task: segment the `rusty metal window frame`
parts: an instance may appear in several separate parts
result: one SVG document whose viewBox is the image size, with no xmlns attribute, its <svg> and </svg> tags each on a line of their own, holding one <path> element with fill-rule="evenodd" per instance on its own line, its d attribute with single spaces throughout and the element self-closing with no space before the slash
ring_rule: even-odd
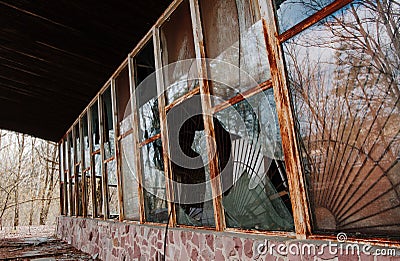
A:
<svg viewBox="0 0 400 261">
<path fill-rule="evenodd" d="M 158 96 L 158 105 L 160 117 L 160 131 L 163 151 L 164 171 L 165 178 L 166 184 L 166 190 L 167 200 L 168 212 L 171 216 L 169 222 L 169 226 L 176 227 L 176 219 L 175 206 L 173 203 L 173 190 L 171 182 L 172 178 L 172 173 L 170 165 L 169 156 L 168 158 L 169 152 L 168 130 L 166 118 L 166 112 L 165 108 L 166 104 L 166 100 L 164 88 L 164 79 L 162 71 L 162 65 L 163 67 L 161 52 L 160 25 L 152 30 L 152 34 L 154 46 L 155 61 L 156 69 L 157 92 Z M 175 8 L 174 10 L 179 7 L 179 6 L 183 1 L 180 2 Z M 172 11 L 170 15 L 174 14 Z"/>
<path fill-rule="evenodd" d="M 196 95 L 201 94 L 201 85 L 196 87 L 192 90 L 184 94 L 167 105 L 166 104 L 166 93 L 164 80 L 164 76 L 162 72 L 163 62 L 161 53 L 162 53 L 160 29 L 163 24 L 185 0 L 177 0 L 172 3 L 165 13 L 156 24 L 151 31 L 153 40 L 155 58 L 158 101 L 158 105 L 160 117 L 160 134 L 156 135 L 158 137 L 153 137 L 143 142 L 139 145 L 143 146 L 158 138 L 162 140 L 164 167 L 164 172 L 166 183 L 166 192 L 168 208 L 168 212 L 170 216 L 169 222 L 169 226 L 174 227 L 190 228 L 210 230 L 216 230 L 215 228 L 207 227 L 199 227 L 184 225 L 177 225 L 176 208 L 174 201 L 174 189 L 172 183 L 173 177 L 170 160 L 168 156 L 169 154 L 169 144 L 167 118 L 167 112 L 176 106 Z M 191 3 L 189 0 L 190 13 L 192 24 L 192 28 L 194 28 L 194 23 L 192 13 Z M 195 58 L 199 58 L 196 51 L 196 39 L 194 35 L 195 54 Z"/>
<path fill-rule="evenodd" d="M 79 161 L 77 168 L 79 167 L 80 171 L 81 184 L 80 182 L 79 186 L 81 186 L 81 193 L 78 194 L 78 198 L 79 196 L 81 201 L 82 207 L 82 212 L 80 216 L 86 217 L 87 216 L 86 195 L 85 186 L 84 169 L 84 161 L 83 154 L 84 156 L 83 149 L 84 151 L 83 142 L 82 119 L 83 115 L 80 115 L 79 120 L 77 124 L 79 131 L 79 137 L 80 147 L 76 149 L 81 151 L 80 152 L 80 156 Z M 78 182 L 79 180 L 79 173 L 77 176 Z M 79 187 L 78 190 L 79 192 Z"/>
<path fill-rule="evenodd" d="M 90 171 L 90 165 L 89 167 L 85 166 L 85 157 L 84 159 L 85 151 L 83 135 L 83 119 L 86 114 L 86 120 L 87 118 L 87 114 L 86 109 L 81 116 L 79 118 L 80 139 L 81 148 L 81 154 L 80 152 L 81 157 L 80 162 L 81 160 L 81 178 L 83 179 L 82 184 L 82 193 L 81 198 L 82 196 L 82 216 L 87 218 L 88 214 L 88 210 L 87 203 L 88 205 L 87 197 L 88 193 L 87 192 L 88 187 L 87 186 L 86 176 L 86 172 Z"/>
<path fill-rule="evenodd" d="M 87 115 L 88 127 L 89 150 L 89 162 L 90 168 L 89 170 L 91 182 L 91 187 L 87 189 L 91 189 L 91 193 L 92 201 L 91 199 L 92 205 L 92 218 L 95 218 L 97 215 L 95 201 L 96 203 L 95 186 L 96 179 L 95 175 L 94 156 L 92 155 L 93 147 L 93 136 L 91 122 L 92 121 L 91 116 L 91 105 L 89 105 L 86 110 Z"/>
<path fill-rule="evenodd" d="M 114 140 L 115 152 L 116 168 L 118 197 L 119 213 L 119 220 L 121 221 L 125 220 L 124 209 L 123 187 L 122 182 L 123 182 L 122 171 L 122 158 L 121 150 L 119 142 L 124 138 L 130 135 L 133 131 L 133 125 L 128 130 L 123 133 L 121 133 L 118 120 L 119 115 L 118 114 L 118 102 L 117 93 L 116 80 L 124 69 L 128 69 L 128 75 L 129 73 L 129 68 L 128 59 L 125 59 L 124 61 L 117 70 L 112 77 L 111 84 L 111 92 L 113 112 L 114 136 Z M 131 98 L 131 91 L 129 91 L 128 104 L 129 107 L 129 101 Z"/>
<path fill-rule="evenodd" d="M 98 101 L 99 124 L 100 144 L 101 167 L 102 184 L 103 206 L 103 218 L 104 220 L 108 219 L 109 214 L 108 209 L 108 201 L 107 182 L 107 174 L 105 170 L 105 165 L 104 161 L 107 159 L 105 159 L 104 144 L 104 129 L 103 124 L 104 126 L 103 111 L 103 101 L 102 96 L 103 92 L 99 94 Z M 109 83 L 106 84 L 109 85 Z"/>
<path fill-rule="evenodd" d="M 119 132 L 117 108 L 116 85 L 116 81 L 115 83 L 116 76 L 114 76 L 111 82 L 111 91 L 112 109 L 112 113 L 114 132 L 114 155 L 116 167 L 115 172 L 116 170 L 117 183 L 118 205 L 119 214 L 118 217 L 121 222 L 124 218 L 124 213 L 123 196 L 122 189 L 121 166 L 121 158 L 119 145 L 118 138 Z M 122 64 L 126 66 L 126 61 Z"/>
<path fill-rule="evenodd" d="M 209 82 L 206 80 L 200 81 L 200 93 L 202 97 L 202 104 L 204 116 L 204 122 L 207 135 L 215 139 L 215 133 L 211 114 L 212 115 L 245 99 L 269 89 L 273 88 L 272 80 L 270 79 L 248 90 L 243 93 L 229 99 L 229 100 L 215 106 L 212 106 L 210 95 L 210 89 Z M 216 228 L 217 231 L 233 231 L 264 234 L 265 235 L 280 235 L 292 237 L 294 236 L 293 232 L 261 231 L 249 230 L 234 228 L 227 228 L 226 225 L 224 211 L 222 206 L 221 185 L 221 181 L 219 175 L 219 169 L 218 156 L 210 160 L 210 166 L 211 178 L 215 178 L 215 182 L 212 185 L 213 199 Z M 193 33 L 195 38 L 196 58 L 198 58 L 198 65 L 199 75 L 202 79 L 207 79 L 207 66 L 204 59 L 206 57 L 206 53 L 204 45 L 203 32 L 200 11 L 198 0 L 190 0 L 193 29 Z M 209 141 L 207 145 L 209 157 L 211 157 L 211 151 L 215 151 L 214 145 Z"/>
<path fill-rule="evenodd" d="M 220 177 L 218 157 L 213 157 L 212 152 L 217 150 L 216 145 L 212 140 L 216 139 L 215 135 L 213 118 L 212 117 L 212 104 L 210 94 L 210 89 L 207 72 L 207 65 L 205 60 L 206 56 L 200 12 L 198 0 L 190 0 L 190 7 L 193 30 L 196 57 L 198 73 L 200 80 L 199 82 L 200 88 L 201 101 L 203 113 L 204 129 L 206 136 L 210 137 L 207 141 L 207 149 L 209 160 L 210 179 L 212 180 L 211 185 L 213 199 L 213 203 L 215 224 L 215 229 L 218 231 L 223 231 L 226 229 L 226 225 L 224 211 L 222 205 L 222 189 Z"/>
<path fill-rule="evenodd" d="M 212 117 L 208 116 L 267 89 L 273 88 L 278 115 L 287 174 L 288 178 L 295 225 L 295 233 L 260 231 L 250 231 L 235 229 L 240 232 L 255 234 L 293 236 L 299 239 L 333 239 L 337 237 L 313 234 L 311 228 L 310 208 L 305 187 L 305 182 L 301 163 L 292 107 L 292 102 L 290 98 L 285 65 L 283 58 L 282 43 L 315 24 L 354 0 L 337 0 L 328 5 L 279 35 L 277 28 L 277 17 L 272 0 L 258 0 L 258 5 L 261 14 L 271 74 L 271 79 L 238 96 L 234 97 L 223 103 L 213 107 L 210 98 L 210 87 L 207 80 L 200 81 L 200 86 L 166 106 L 165 101 L 163 77 L 158 71 L 162 66 L 159 28 L 184 0 L 175 0 L 159 19 L 148 33 L 128 56 L 129 79 L 131 94 L 135 88 L 133 59 L 136 53 L 152 38 L 153 40 L 156 68 L 161 133 L 154 136 L 140 143 L 137 127 L 123 134 L 116 137 L 115 142 L 132 133 L 134 141 L 134 160 L 139 179 L 139 199 L 140 223 L 148 223 L 145 219 L 143 191 L 141 180 L 140 148 L 153 141 L 160 138 L 163 144 L 164 173 L 166 180 L 166 190 L 168 201 L 168 211 L 172 213 L 169 225 L 176 227 L 176 219 L 173 201 L 173 189 L 169 181 L 172 177 L 168 156 L 168 127 L 166 123 L 166 114 L 170 109 L 197 94 L 201 94 L 205 128 L 206 134 L 215 139 Z M 203 34 L 198 0 L 189 0 L 195 45 L 196 58 L 202 58 L 206 58 L 203 42 Z M 225 220 L 221 200 L 221 184 L 219 178 L 212 185 L 215 223 L 217 231 L 232 230 L 226 228 Z M 110 84 L 109 80 L 93 100 L 98 103 L 100 124 L 101 144 L 100 151 L 93 152 L 92 138 L 90 139 L 91 165 L 92 177 L 94 174 L 93 155 L 100 153 L 102 157 L 102 166 L 105 161 L 104 157 L 103 134 L 101 110 L 101 94 Z M 349 238 L 350 241 L 366 242 L 376 244 L 387 244 L 396 246 L 400 244 L 390 240 L 378 242 L 372 239 Z M 202 79 L 207 79 L 207 71 L 205 62 L 198 59 L 198 74 Z M 210 160 L 210 173 L 212 177 L 218 177 L 218 157 Z M 138 117 L 136 109 L 136 100 L 133 94 L 131 99 L 132 113 L 132 123 L 137 125 Z M 69 146 L 69 130 L 61 146 Z M 70 150 L 63 154 L 69 165 Z M 215 149 L 213 143 L 207 142 L 208 151 Z M 65 168 L 64 173 L 65 177 L 70 177 L 70 170 Z M 207 229 L 202 227 L 180 226 L 198 229 Z M 105 168 L 102 168 L 104 182 Z M 68 194 L 64 203 L 68 204 Z M 90 124 L 90 112 L 87 118 Z M 91 136 L 91 123 L 89 129 Z M 103 203 L 108 202 L 104 198 Z M 93 181 L 93 192 L 95 184 Z M 69 186 L 73 186 L 70 181 Z M 109 213 L 105 213 L 106 218 Z"/>
<path fill-rule="evenodd" d="M 96 95 L 94 102 L 90 103 L 87 110 L 88 114 L 89 141 L 89 150 L 90 158 L 92 185 L 92 196 L 93 214 L 93 218 L 101 218 L 100 212 L 101 213 L 105 211 L 99 211 L 98 207 L 96 203 L 97 202 L 96 191 L 96 182 L 97 184 L 96 178 L 97 180 L 96 174 L 100 174 L 96 172 L 96 163 L 95 159 L 96 155 L 100 155 L 101 157 L 101 149 L 98 149 L 94 151 L 93 136 L 94 135 L 93 131 L 92 120 L 92 106 L 97 105 L 98 114 L 98 118 L 99 122 L 98 121 L 99 134 L 101 137 L 100 132 L 100 128 L 99 107 L 99 95 Z M 103 193 L 102 189 L 100 192 L 101 193 L 100 197 L 104 203 Z M 102 183 L 101 186 L 103 187 Z M 101 145 L 100 141 L 99 142 Z M 104 217 L 104 212 L 103 215 Z"/>
<path fill-rule="evenodd" d="M 136 109 L 136 96 L 132 95 L 136 87 L 135 79 L 134 60 L 134 56 L 138 51 L 134 54 L 129 54 L 128 57 L 129 82 L 130 94 L 131 95 L 130 104 L 132 113 L 131 118 L 132 116 L 132 134 L 134 150 L 133 152 L 134 156 L 135 166 L 135 170 L 138 181 L 138 188 L 139 210 L 139 222 L 144 224 L 145 220 L 144 194 L 143 192 L 142 179 L 142 171 L 140 161 L 139 131 L 138 128 L 139 128 L 138 121 L 139 123 L 138 113 Z M 145 42 L 147 43 L 149 37 L 145 37 L 146 41 Z"/>
<path fill-rule="evenodd" d="M 118 205 L 119 211 L 118 215 L 118 219 L 120 219 L 121 208 L 120 207 L 121 202 L 120 197 L 120 179 L 118 173 L 118 161 L 116 160 L 117 144 L 116 132 L 115 123 L 116 118 L 115 107 L 115 85 L 113 75 L 111 78 L 102 89 L 98 97 L 98 107 L 99 117 L 100 147 L 102 179 L 103 201 L 104 216 L 103 219 L 106 220 L 111 219 L 110 215 L 109 196 L 109 192 L 108 175 L 106 167 L 109 162 L 115 161 L 117 181 Z M 105 123 L 107 115 L 105 114 L 104 107 L 104 103 L 103 96 L 107 90 L 110 90 L 111 97 L 111 115 L 113 124 L 114 136 L 114 155 L 106 159 L 104 144 L 105 146 L 105 140 L 106 134 Z"/>
<path fill-rule="evenodd" d="M 143 183 L 143 172 L 141 164 L 141 155 L 140 151 L 142 147 L 161 138 L 161 133 L 156 134 L 149 138 L 143 141 L 140 141 L 139 134 L 139 112 L 137 106 L 138 103 L 136 95 L 133 95 L 135 92 L 137 86 L 136 85 L 135 77 L 136 73 L 135 68 L 135 57 L 149 42 L 153 40 L 153 49 L 154 47 L 154 43 L 152 31 L 151 29 L 146 35 L 139 43 L 136 47 L 128 56 L 129 85 L 130 89 L 130 103 L 132 114 L 132 123 L 133 127 L 124 134 L 119 137 L 119 140 L 127 136 L 132 135 L 133 140 L 134 152 L 133 150 L 135 165 L 135 169 L 138 185 L 138 189 L 139 223 L 142 224 L 148 224 L 161 225 L 161 223 L 157 223 L 151 222 L 146 221 L 145 207 L 145 203 Z M 137 220 L 130 220 L 125 218 L 125 219 L 134 222 L 138 222 Z"/>
<path fill-rule="evenodd" d="M 72 149 L 74 153 L 73 154 L 73 175 L 75 187 L 74 186 L 75 196 L 74 200 L 75 208 L 74 206 L 75 212 L 75 216 L 80 216 L 79 209 L 79 200 L 80 195 L 79 190 L 79 171 L 78 171 L 81 167 L 81 163 L 80 159 L 78 159 L 77 155 L 78 150 L 77 146 L 76 137 L 77 133 L 76 132 L 76 128 L 78 128 L 79 133 L 80 131 L 79 126 L 80 118 L 78 118 L 76 122 L 74 124 L 72 128 L 72 144 L 73 148 Z"/>
</svg>

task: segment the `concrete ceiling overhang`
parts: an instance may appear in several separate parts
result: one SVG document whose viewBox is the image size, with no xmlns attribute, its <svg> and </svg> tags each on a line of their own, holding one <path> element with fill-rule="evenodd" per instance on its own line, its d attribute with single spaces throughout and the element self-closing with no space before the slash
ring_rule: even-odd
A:
<svg viewBox="0 0 400 261">
<path fill-rule="evenodd" d="M 72 0 L 0 0 L 0 128 L 24 133 L 48 140 L 58 141 L 138 42 L 148 31 L 171 2 L 171 0 L 151 0 L 147 1 L 135 0 L 92 1 Z"/>
</svg>

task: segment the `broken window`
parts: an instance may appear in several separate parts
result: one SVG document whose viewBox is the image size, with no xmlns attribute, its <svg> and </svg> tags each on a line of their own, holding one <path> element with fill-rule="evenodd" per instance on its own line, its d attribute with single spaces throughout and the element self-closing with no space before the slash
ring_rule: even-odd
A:
<svg viewBox="0 0 400 261">
<path fill-rule="evenodd" d="M 118 186 L 116 165 L 115 156 L 114 126 L 113 119 L 113 111 L 112 100 L 111 87 L 108 87 L 104 92 L 101 99 L 102 103 L 103 123 L 103 133 L 104 157 L 105 177 L 107 177 L 107 187 L 106 189 L 108 202 L 109 218 L 114 218 L 118 217 L 119 213 L 118 192 Z"/>
<path fill-rule="evenodd" d="M 108 186 L 108 190 L 109 214 L 109 218 L 118 218 L 119 214 L 118 189 L 118 185 L 116 169 L 116 162 L 117 161 L 113 160 L 106 163 L 105 166 L 107 174 Z"/>
<path fill-rule="evenodd" d="M 214 100 L 214 103 L 218 103 L 222 100 L 229 99 L 264 82 L 270 78 L 270 73 L 262 21 L 258 10 L 258 6 L 252 1 L 228 0 L 199 0 L 204 36 L 206 53 L 208 69 L 208 77 L 210 81 L 212 95 L 219 98 Z"/>
<path fill-rule="evenodd" d="M 134 145 L 133 135 L 131 133 L 130 135 L 123 137 L 120 142 L 121 160 L 121 171 L 123 179 L 122 182 L 123 195 L 124 205 L 124 215 L 126 219 L 131 220 L 139 220 L 140 216 L 139 209 L 139 203 L 138 178 L 136 172 L 136 167 L 134 153 L 135 148 Z"/>
<path fill-rule="evenodd" d="M 118 139 L 119 149 L 121 157 L 120 161 L 121 163 L 120 168 L 122 179 L 123 202 L 124 206 L 124 218 L 130 220 L 139 220 L 138 184 L 136 174 L 134 162 L 134 143 L 132 131 L 133 130 L 132 121 L 132 116 L 129 73 L 128 66 L 125 66 L 118 75 L 115 80 L 118 121 Z"/>
<path fill-rule="evenodd" d="M 273 93 L 273 89 L 269 89 L 240 102 L 215 114 L 215 129 L 223 192 L 223 205 L 227 227 L 264 230 L 289 231 L 294 229 L 292 213 L 287 179 L 283 157 L 281 141 Z"/>
<path fill-rule="evenodd" d="M 311 16 L 320 10 L 335 1 L 333 0 L 274 0 L 274 6 L 277 14 L 278 22 L 279 32 L 282 33 L 299 23 L 305 19 Z"/>
<path fill-rule="evenodd" d="M 146 221 L 149 222 L 166 223 L 168 219 L 168 210 L 166 198 L 166 194 L 164 170 L 164 166 L 161 139 L 158 139 L 153 142 L 151 142 L 141 147 L 141 158 L 143 182 L 145 213 Z"/>
<path fill-rule="evenodd" d="M 90 108 L 90 124 L 92 143 L 92 152 L 91 150 L 92 163 L 95 164 L 90 167 L 93 168 L 95 178 L 94 183 L 94 192 L 93 190 L 95 200 L 94 205 L 94 217 L 103 217 L 104 213 L 103 208 L 103 201 L 102 168 L 100 152 L 100 138 L 99 121 L 99 117 L 98 104 L 96 101 Z"/>
<path fill-rule="evenodd" d="M 135 87 L 136 103 L 138 108 L 139 122 L 139 141 L 142 142 L 152 137 L 160 132 L 160 123 L 158 107 L 158 100 L 155 68 L 154 51 L 153 42 L 149 41 L 139 53 L 134 57 L 135 77 Z"/>
<path fill-rule="evenodd" d="M 173 188 L 174 192 L 174 200 L 176 203 L 176 218 L 178 224 L 197 226 L 215 226 L 211 187 L 205 134 L 200 96 L 197 95 L 172 108 L 167 115 L 167 121 L 169 132 L 169 136 L 170 158 L 174 184 Z"/>
<path fill-rule="evenodd" d="M 106 160 L 110 158 L 114 157 L 115 150 L 114 135 L 113 113 L 112 102 L 111 87 L 108 87 L 102 95 L 102 104 L 103 122 L 103 126 L 104 146 L 104 150 L 105 158 Z"/>
<path fill-rule="evenodd" d="M 302 158 L 311 201 L 314 230 L 320 232 L 345 232 L 350 234 L 400 237 L 400 194 L 399 157 L 400 153 L 399 124 L 399 82 L 400 54 L 398 33 L 399 29 L 399 0 L 384 3 L 380 1 L 356 1 L 291 39 L 283 44 L 299 133 Z"/>
<path fill-rule="evenodd" d="M 193 34 L 191 18 L 190 14 L 189 1 L 185 0 L 179 6 L 160 28 L 160 34 L 162 49 L 163 75 L 164 79 L 164 87 L 166 98 L 166 104 L 169 104 L 186 93 L 196 88 L 198 84 L 194 81 L 190 75 L 194 73 L 197 74 L 196 64 L 195 60 L 187 60 L 195 58 L 195 54 Z"/>
<path fill-rule="evenodd" d="M 155 63 L 153 42 L 150 40 L 134 58 L 135 82 L 135 95 L 139 124 L 138 123 L 139 134 L 142 183 L 144 196 L 145 218 L 147 222 L 154 222 L 163 223 L 167 222 L 168 216 L 168 211 L 166 197 L 165 184 L 164 167 L 162 151 L 162 142 L 159 138 L 160 126 L 160 121 L 158 107 L 158 103 L 157 88 L 155 74 Z"/>
</svg>

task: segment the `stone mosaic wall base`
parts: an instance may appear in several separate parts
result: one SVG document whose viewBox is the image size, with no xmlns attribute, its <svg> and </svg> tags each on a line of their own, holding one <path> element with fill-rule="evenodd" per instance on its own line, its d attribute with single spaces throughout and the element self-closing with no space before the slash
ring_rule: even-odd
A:
<svg viewBox="0 0 400 261">
<path fill-rule="evenodd" d="M 397 256 L 388 256 L 384 257 L 373 255 L 377 249 L 359 244 L 360 253 L 350 251 L 346 251 L 346 244 L 342 246 L 342 254 L 337 247 L 337 253 L 330 251 L 327 246 L 322 253 L 318 253 L 322 245 L 329 243 L 325 241 L 300 241 L 292 239 L 237 233 L 218 232 L 199 230 L 172 228 L 168 233 L 166 252 L 166 260 L 215 260 L 219 261 L 228 260 L 400 260 L 400 249 L 395 249 Z M 62 216 L 58 218 L 57 237 L 71 244 L 78 249 L 102 260 L 163 260 L 165 227 L 160 227 L 90 219 L 66 217 Z M 308 252 L 309 245 L 316 247 Z M 363 247 L 367 249 L 367 254 L 362 251 Z M 268 249 L 264 247 L 268 241 Z"/>
</svg>

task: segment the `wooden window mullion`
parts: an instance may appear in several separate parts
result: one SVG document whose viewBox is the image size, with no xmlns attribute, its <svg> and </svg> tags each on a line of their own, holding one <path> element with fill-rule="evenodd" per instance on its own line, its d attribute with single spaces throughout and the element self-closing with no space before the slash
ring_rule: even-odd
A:
<svg viewBox="0 0 400 261">
<path fill-rule="evenodd" d="M 90 164 L 90 168 L 91 186 L 92 194 L 91 192 L 92 199 L 92 203 L 93 217 L 97 217 L 98 213 L 96 201 L 96 192 L 95 194 L 96 188 L 96 178 L 95 167 L 94 156 L 92 155 L 93 147 L 93 132 L 91 124 L 92 123 L 91 108 L 90 106 L 87 111 L 88 131 L 89 148 Z"/>
<path fill-rule="evenodd" d="M 190 7 L 193 29 L 193 33 L 199 79 L 201 100 L 203 114 L 204 128 L 207 139 L 207 148 L 209 160 L 209 166 L 213 201 L 216 230 L 221 231 L 225 230 L 226 226 L 224 213 L 222 205 L 222 191 L 218 158 L 214 153 L 217 149 L 215 139 L 216 141 L 212 112 L 212 106 L 210 94 L 210 88 L 208 80 L 206 58 L 204 45 L 204 41 L 198 0 L 190 0 Z"/>
<path fill-rule="evenodd" d="M 68 193 L 68 198 L 69 212 L 69 216 L 71 216 L 73 215 L 73 211 L 74 203 L 72 195 L 72 177 L 71 179 L 72 173 L 71 158 L 70 141 L 71 143 L 70 137 L 70 133 L 68 133 L 67 136 L 67 160 L 68 160 L 67 164 L 68 168 L 67 172 L 68 188 L 69 186 Z"/>
<path fill-rule="evenodd" d="M 272 0 L 259 1 L 267 50 L 276 105 L 284 155 L 285 163 L 289 186 L 290 198 L 292 204 L 296 235 L 300 239 L 304 239 L 311 233 L 311 224 L 304 177 L 303 176 L 298 143 L 296 138 L 295 125 L 289 91 L 289 85 L 286 76 L 282 49 L 277 36 L 277 29 L 275 13 L 273 11 L 273 5 Z"/>
<path fill-rule="evenodd" d="M 143 181 L 141 163 L 141 158 L 139 144 L 139 130 L 138 132 L 139 125 L 139 121 L 136 103 L 135 86 L 135 80 L 134 78 L 135 74 L 134 70 L 133 59 L 130 54 L 128 58 L 129 80 L 130 89 L 131 97 L 130 103 L 132 115 L 133 130 L 132 130 L 134 150 L 135 172 L 138 184 L 138 189 L 139 211 L 139 219 L 140 223 L 145 223 L 145 209 L 144 200 Z"/>
<path fill-rule="evenodd" d="M 108 196 L 108 183 L 106 167 L 105 160 L 105 156 L 104 145 L 105 137 L 104 122 L 105 118 L 103 114 L 104 114 L 103 100 L 102 95 L 99 95 L 98 104 L 99 129 L 100 137 L 100 147 L 101 163 L 102 181 L 102 185 L 103 209 L 104 219 L 108 219 L 109 215 Z"/>
<path fill-rule="evenodd" d="M 81 201 L 82 199 L 82 215 L 83 217 L 87 217 L 87 185 L 84 169 L 87 166 L 84 166 L 84 150 L 83 133 L 83 129 L 82 118 L 84 117 L 81 117 L 78 124 L 79 124 L 80 138 L 80 153 L 81 157 L 80 160 L 82 185 L 83 185 L 82 190 Z"/>
<path fill-rule="evenodd" d="M 114 128 L 114 144 L 115 156 L 114 154 L 116 167 L 117 185 L 118 194 L 119 214 L 119 220 L 122 221 L 124 220 L 124 214 L 123 193 L 122 189 L 121 166 L 121 158 L 119 145 L 118 138 L 119 132 L 118 121 L 117 102 L 115 82 L 115 77 L 111 82 L 111 93 L 113 122 Z"/>
<path fill-rule="evenodd" d="M 153 36 L 154 50 L 156 73 L 157 88 L 158 100 L 158 104 L 160 119 L 160 129 L 163 152 L 164 169 L 164 173 L 166 181 L 166 194 L 168 202 L 168 210 L 171 217 L 168 223 L 172 226 L 176 226 L 176 217 L 174 199 L 174 189 L 172 183 L 173 179 L 169 157 L 169 143 L 168 136 L 167 117 L 165 107 L 165 98 L 163 73 L 162 66 L 163 66 L 161 54 L 161 44 L 159 28 L 155 27 L 153 30 Z"/>
<path fill-rule="evenodd" d="M 74 190 L 75 194 L 74 195 L 74 216 L 78 216 L 79 199 L 78 198 L 78 183 L 77 170 L 76 163 L 77 159 L 76 150 L 75 126 L 74 124 L 71 131 L 72 133 L 72 145 L 73 157 L 72 162 L 73 162 L 72 166 L 74 178 L 74 185 L 75 183 Z"/>
</svg>

